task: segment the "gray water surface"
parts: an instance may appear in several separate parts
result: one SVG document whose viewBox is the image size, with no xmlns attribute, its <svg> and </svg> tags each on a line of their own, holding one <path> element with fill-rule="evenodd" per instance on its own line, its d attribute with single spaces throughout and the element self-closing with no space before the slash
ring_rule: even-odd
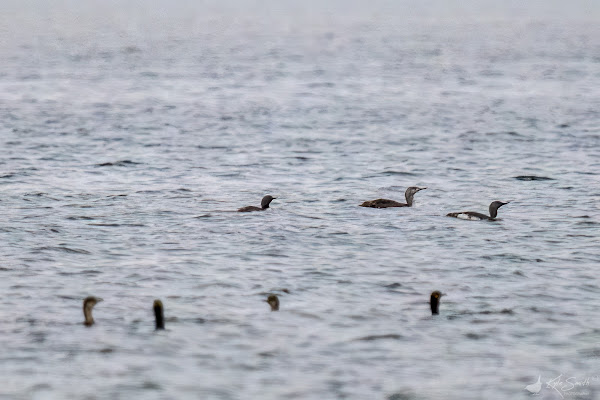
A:
<svg viewBox="0 0 600 400">
<path fill-rule="evenodd" d="M 600 211 L 600 9 L 594 2 L 422 2 L 281 2 L 258 5 L 230 0 L 222 4 L 160 1 L 30 3 L 6 2 L 0 20 L 0 399 L 528 399 L 526 385 L 562 376 L 590 383 L 569 391 L 542 387 L 539 398 L 600 399 L 599 263 Z M 406 186 L 428 186 L 415 196 L 415 207 L 379 210 L 357 207 L 361 202 L 381 197 L 403 200 Z M 444 217 L 449 211 L 485 211 L 492 200 L 512 201 L 500 209 L 498 222 L 465 221 Z M 84 328 L 80 301 L 89 294 L 105 298 L 95 309 L 96 326 Z M 151 305 L 156 297 L 165 303 L 167 331 L 155 333 Z M 233 213 L 241 206 L 258 204 L 265 193 L 278 197 L 264 213 Z M 428 301 L 432 289 L 444 292 L 439 316 L 430 316 Z M 281 311 L 272 314 L 264 301 L 269 293 L 280 294 Z"/>
</svg>

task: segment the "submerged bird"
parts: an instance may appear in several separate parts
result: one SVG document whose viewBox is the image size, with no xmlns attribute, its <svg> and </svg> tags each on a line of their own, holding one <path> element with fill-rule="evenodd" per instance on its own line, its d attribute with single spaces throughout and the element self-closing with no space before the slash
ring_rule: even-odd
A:
<svg viewBox="0 0 600 400">
<path fill-rule="evenodd" d="M 469 220 L 487 220 L 492 221 L 496 219 L 497 215 L 498 208 L 502 207 L 504 205 L 510 202 L 495 201 L 490 204 L 489 209 L 490 216 L 476 212 L 469 211 L 465 212 L 460 212 L 450 213 L 446 216 L 462 219 Z"/>
<path fill-rule="evenodd" d="M 432 315 L 436 315 L 439 314 L 439 306 L 440 298 L 444 295 L 439 291 L 435 291 L 431 293 L 430 300 L 430 304 Z"/>
<path fill-rule="evenodd" d="M 239 212 L 263 211 L 267 209 L 272 200 L 277 199 L 269 195 L 267 195 L 262 198 L 261 205 L 261 207 L 249 206 L 244 207 L 237 210 Z"/>
<path fill-rule="evenodd" d="M 426 189 L 426 187 L 408 187 L 405 193 L 406 203 L 401 203 L 393 200 L 385 199 L 378 199 L 364 202 L 359 206 L 364 207 L 379 208 L 402 207 L 412 207 L 414 194 L 422 190 Z"/>
<path fill-rule="evenodd" d="M 155 329 L 158 330 L 165 329 L 164 322 L 163 304 L 162 304 L 161 300 L 156 299 L 153 304 L 153 308 L 155 316 Z"/>
<path fill-rule="evenodd" d="M 85 298 L 83 304 L 83 311 L 85 319 L 84 325 L 89 326 L 93 325 L 95 321 L 94 320 L 92 314 L 92 310 L 95 305 L 99 302 L 103 301 L 103 299 L 101 298 L 96 297 L 92 296 L 88 296 L 90 297 Z"/>
<path fill-rule="evenodd" d="M 271 311 L 278 311 L 279 309 L 279 301 L 278 296 L 274 295 L 269 295 L 266 301 L 271 307 Z"/>
</svg>

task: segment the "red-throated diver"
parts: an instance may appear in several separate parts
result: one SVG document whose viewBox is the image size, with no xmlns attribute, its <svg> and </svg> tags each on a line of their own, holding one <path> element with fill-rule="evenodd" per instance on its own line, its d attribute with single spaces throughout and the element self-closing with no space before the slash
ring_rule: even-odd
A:
<svg viewBox="0 0 600 400">
<path fill-rule="evenodd" d="M 405 193 L 406 203 L 401 203 L 393 200 L 385 199 L 378 199 L 364 202 L 359 206 L 364 207 L 379 208 L 402 207 L 412 207 L 414 194 L 422 190 L 426 189 L 426 187 L 408 187 Z"/>
<path fill-rule="evenodd" d="M 443 295 L 440 291 L 435 291 L 431 293 L 430 300 L 430 304 L 432 315 L 435 315 L 439 314 L 439 304 L 440 300 Z"/>
<path fill-rule="evenodd" d="M 490 204 L 489 208 L 490 216 L 481 213 L 469 211 L 465 212 L 460 212 L 450 213 L 446 216 L 462 219 L 469 220 L 487 220 L 492 221 L 496 219 L 497 215 L 498 208 L 502 207 L 504 205 L 510 202 L 495 201 Z"/>
<path fill-rule="evenodd" d="M 269 195 L 267 195 L 262 198 L 261 205 L 261 207 L 249 206 L 244 207 L 237 210 L 239 212 L 263 211 L 267 209 L 272 200 L 277 199 Z"/>
<path fill-rule="evenodd" d="M 278 311 L 279 309 L 279 301 L 278 296 L 274 295 L 269 295 L 266 301 L 270 306 L 271 307 L 271 311 Z"/>
<path fill-rule="evenodd" d="M 95 321 L 94 320 L 92 314 L 92 310 L 95 305 L 99 302 L 103 301 L 103 299 L 92 296 L 88 296 L 90 297 L 85 298 L 83 304 L 83 311 L 85 319 L 84 325 L 89 326 L 93 325 Z"/>
<path fill-rule="evenodd" d="M 163 305 L 161 301 L 161 300 L 156 299 L 153 304 L 153 309 L 155 316 L 155 328 L 156 330 L 160 330 L 165 329 L 164 322 L 164 318 Z"/>
</svg>

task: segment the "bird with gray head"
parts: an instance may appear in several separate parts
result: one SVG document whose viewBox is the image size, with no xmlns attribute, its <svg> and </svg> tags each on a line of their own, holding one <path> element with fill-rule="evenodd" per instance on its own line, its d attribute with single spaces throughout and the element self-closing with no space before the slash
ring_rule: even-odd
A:
<svg viewBox="0 0 600 400">
<path fill-rule="evenodd" d="M 484 214 L 476 212 L 469 211 L 463 212 L 456 212 L 447 214 L 447 216 L 467 220 L 485 220 L 492 221 L 496 220 L 498 209 L 504 205 L 508 204 L 511 202 L 493 201 L 489 207 L 489 211 L 490 215 L 488 216 Z"/>
<path fill-rule="evenodd" d="M 277 295 L 276 295 L 273 294 L 268 296 L 267 300 L 265 300 L 270 306 L 271 307 L 271 311 L 278 311 L 279 309 L 279 299 Z"/>
<path fill-rule="evenodd" d="M 155 329 L 157 330 L 161 330 L 165 329 L 164 320 L 164 316 L 163 305 L 161 300 L 155 299 L 153 305 L 153 309 L 155 316 Z"/>
<path fill-rule="evenodd" d="M 239 212 L 263 211 L 269 208 L 269 206 L 272 200 L 276 199 L 276 198 L 269 195 L 267 195 L 262 198 L 261 205 L 261 207 L 249 206 L 243 207 L 237 210 Z"/>
<path fill-rule="evenodd" d="M 436 315 L 439 314 L 439 306 L 440 300 L 443 295 L 441 292 L 436 290 L 431 293 L 430 300 L 430 306 L 432 314 L 432 315 Z"/>
<path fill-rule="evenodd" d="M 95 321 L 94 320 L 92 314 L 92 310 L 95 305 L 99 302 L 103 301 L 103 299 L 97 297 L 91 296 L 88 297 L 83 300 L 83 310 L 85 321 L 84 320 L 84 325 L 89 326 L 93 325 Z"/>
<path fill-rule="evenodd" d="M 364 202 L 359 206 L 364 207 L 379 208 L 402 207 L 412 207 L 413 203 L 413 198 L 416 193 L 422 190 L 427 189 L 426 187 L 417 187 L 413 186 L 408 188 L 405 192 L 406 203 L 401 203 L 393 200 L 385 199 L 378 199 Z"/>
</svg>

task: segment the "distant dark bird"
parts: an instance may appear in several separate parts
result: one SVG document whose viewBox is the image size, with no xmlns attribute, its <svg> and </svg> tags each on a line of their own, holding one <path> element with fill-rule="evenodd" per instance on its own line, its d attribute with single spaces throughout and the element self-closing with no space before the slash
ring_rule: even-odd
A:
<svg viewBox="0 0 600 400">
<path fill-rule="evenodd" d="M 269 295 L 266 301 L 270 306 L 271 307 L 271 311 L 278 311 L 279 309 L 279 301 L 278 296 L 274 295 Z"/>
<path fill-rule="evenodd" d="M 487 220 L 492 221 L 496 219 L 497 215 L 498 209 L 504 205 L 510 203 L 508 202 L 495 201 L 490 204 L 489 209 L 490 216 L 476 212 L 468 211 L 464 212 L 460 212 L 450 213 L 446 216 L 462 219 L 469 220 Z"/>
<path fill-rule="evenodd" d="M 272 200 L 277 199 L 269 195 L 267 195 L 262 198 L 260 209 L 259 207 L 252 206 L 248 206 L 238 209 L 238 212 L 246 212 L 259 211 L 263 211 L 269 208 L 269 206 Z"/>
<path fill-rule="evenodd" d="M 92 314 L 92 310 L 95 305 L 99 302 L 103 301 L 103 299 L 101 298 L 96 297 L 92 296 L 88 296 L 90 297 L 85 298 L 83 304 L 83 311 L 85 319 L 84 324 L 84 325 L 89 326 L 93 325 L 95 321 L 94 320 Z"/>
<path fill-rule="evenodd" d="M 435 291 L 431 293 L 430 300 L 430 306 L 432 314 L 432 315 L 436 315 L 439 314 L 439 306 L 440 300 L 443 295 L 440 291 Z"/>
<path fill-rule="evenodd" d="M 547 177 L 530 175 L 520 175 L 522 176 L 517 176 L 513 178 L 519 180 L 524 181 L 538 181 L 551 180 L 555 180 L 555 179 Z"/>
<path fill-rule="evenodd" d="M 393 200 L 385 199 L 378 199 L 364 202 L 359 206 L 364 207 L 379 208 L 402 207 L 411 207 L 413 203 L 413 198 L 416 193 L 422 190 L 426 189 L 426 187 L 408 187 L 405 193 L 406 203 L 401 203 Z"/>
<path fill-rule="evenodd" d="M 165 329 L 164 320 L 163 304 L 162 304 L 161 300 L 156 299 L 153 304 L 153 308 L 155 316 L 155 329 L 157 330 L 161 330 Z"/>
</svg>

